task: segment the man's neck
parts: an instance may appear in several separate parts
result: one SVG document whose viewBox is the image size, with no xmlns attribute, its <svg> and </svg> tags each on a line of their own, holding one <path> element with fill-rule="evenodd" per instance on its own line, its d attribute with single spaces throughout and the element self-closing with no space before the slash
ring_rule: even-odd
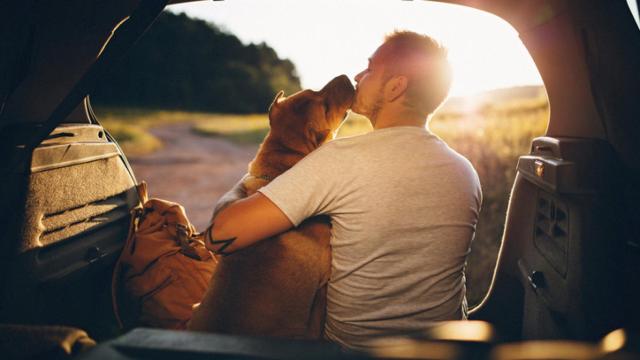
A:
<svg viewBox="0 0 640 360">
<path fill-rule="evenodd" d="M 412 126 L 425 128 L 427 119 L 407 109 L 398 110 L 394 109 L 382 109 L 378 114 L 373 125 L 374 129 L 380 129 L 401 126 Z"/>
</svg>

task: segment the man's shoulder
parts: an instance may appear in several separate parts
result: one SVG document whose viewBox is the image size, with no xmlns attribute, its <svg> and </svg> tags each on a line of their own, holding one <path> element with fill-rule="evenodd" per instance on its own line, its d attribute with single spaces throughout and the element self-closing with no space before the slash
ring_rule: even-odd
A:
<svg viewBox="0 0 640 360">
<path fill-rule="evenodd" d="M 326 143 L 319 147 L 316 151 L 328 152 L 341 151 L 352 149 L 357 150 L 361 144 L 366 143 L 367 134 L 365 134 L 343 137 L 334 139 Z"/>
<path fill-rule="evenodd" d="M 477 172 L 473 165 L 466 157 L 451 149 L 453 154 L 452 157 L 455 163 L 455 175 L 452 179 L 461 186 L 471 191 L 481 204 L 482 194 L 481 183 Z"/>
<path fill-rule="evenodd" d="M 438 145 L 439 151 L 437 151 L 438 155 L 430 154 L 432 158 L 436 157 L 450 164 L 450 168 L 461 181 L 469 181 L 479 186 L 479 177 L 476 170 L 470 160 L 452 148 L 443 140 L 436 136 L 434 137 Z"/>
<path fill-rule="evenodd" d="M 478 175 L 476 170 L 470 160 L 461 154 L 451 148 L 452 157 L 457 165 L 457 168 L 462 172 L 466 174 L 470 179 L 478 180 Z"/>
<path fill-rule="evenodd" d="M 342 138 L 334 139 L 323 144 L 304 157 L 299 163 L 294 166 L 295 168 L 312 167 L 318 166 L 321 164 L 325 164 L 332 163 L 334 168 L 338 164 L 342 164 L 354 158 L 354 152 L 362 151 L 359 140 L 349 137 Z"/>
</svg>

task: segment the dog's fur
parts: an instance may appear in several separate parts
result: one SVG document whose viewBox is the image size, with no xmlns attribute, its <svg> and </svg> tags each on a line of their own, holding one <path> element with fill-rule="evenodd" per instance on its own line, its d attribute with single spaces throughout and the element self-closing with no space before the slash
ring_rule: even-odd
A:
<svg viewBox="0 0 640 360">
<path fill-rule="evenodd" d="M 300 226 L 276 237 L 262 241 L 246 249 L 221 259 L 202 303 L 194 312 L 190 326 L 191 330 L 236 334 L 261 335 L 294 338 L 319 338 L 323 331 L 326 302 L 326 286 L 330 273 L 330 225 L 327 217 L 316 217 L 304 221 Z M 286 98 L 282 98 L 282 92 L 277 95 L 269 111 L 270 131 L 249 167 L 249 175 L 243 182 L 247 195 L 251 195 L 274 178 L 286 171 L 306 155 L 333 137 L 353 99 L 354 90 L 348 78 L 343 75 L 332 80 L 320 91 L 304 90 Z"/>
</svg>

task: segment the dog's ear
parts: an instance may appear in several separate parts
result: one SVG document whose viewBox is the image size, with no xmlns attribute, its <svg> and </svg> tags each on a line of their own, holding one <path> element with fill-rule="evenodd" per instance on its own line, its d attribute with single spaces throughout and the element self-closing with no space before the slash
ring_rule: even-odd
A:
<svg viewBox="0 0 640 360">
<path fill-rule="evenodd" d="M 284 96 L 284 92 L 285 91 L 281 90 L 276 95 L 272 103 L 269 107 L 269 111 L 281 101 L 284 99 L 280 99 Z"/>
</svg>

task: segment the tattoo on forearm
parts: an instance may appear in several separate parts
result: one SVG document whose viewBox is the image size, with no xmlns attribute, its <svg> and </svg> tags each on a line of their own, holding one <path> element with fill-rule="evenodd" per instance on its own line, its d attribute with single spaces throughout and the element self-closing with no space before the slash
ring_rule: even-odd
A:
<svg viewBox="0 0 640 360">
<path fill-rule="evenodd" d="M 206 241 L 210 244 L 214 246 L 221 246 L 213 251 L 214 253 L 225 256 L 230 255 L 230 253 L 226 253 L 224 250 L 234 242 L 238 237 L 234 237 L 227 239 L 216 240 L 213 235 L 212 228 L 213 230 L 214 223 L 212 223 L 207 230 L 206 235 Z"/>
</svg>

